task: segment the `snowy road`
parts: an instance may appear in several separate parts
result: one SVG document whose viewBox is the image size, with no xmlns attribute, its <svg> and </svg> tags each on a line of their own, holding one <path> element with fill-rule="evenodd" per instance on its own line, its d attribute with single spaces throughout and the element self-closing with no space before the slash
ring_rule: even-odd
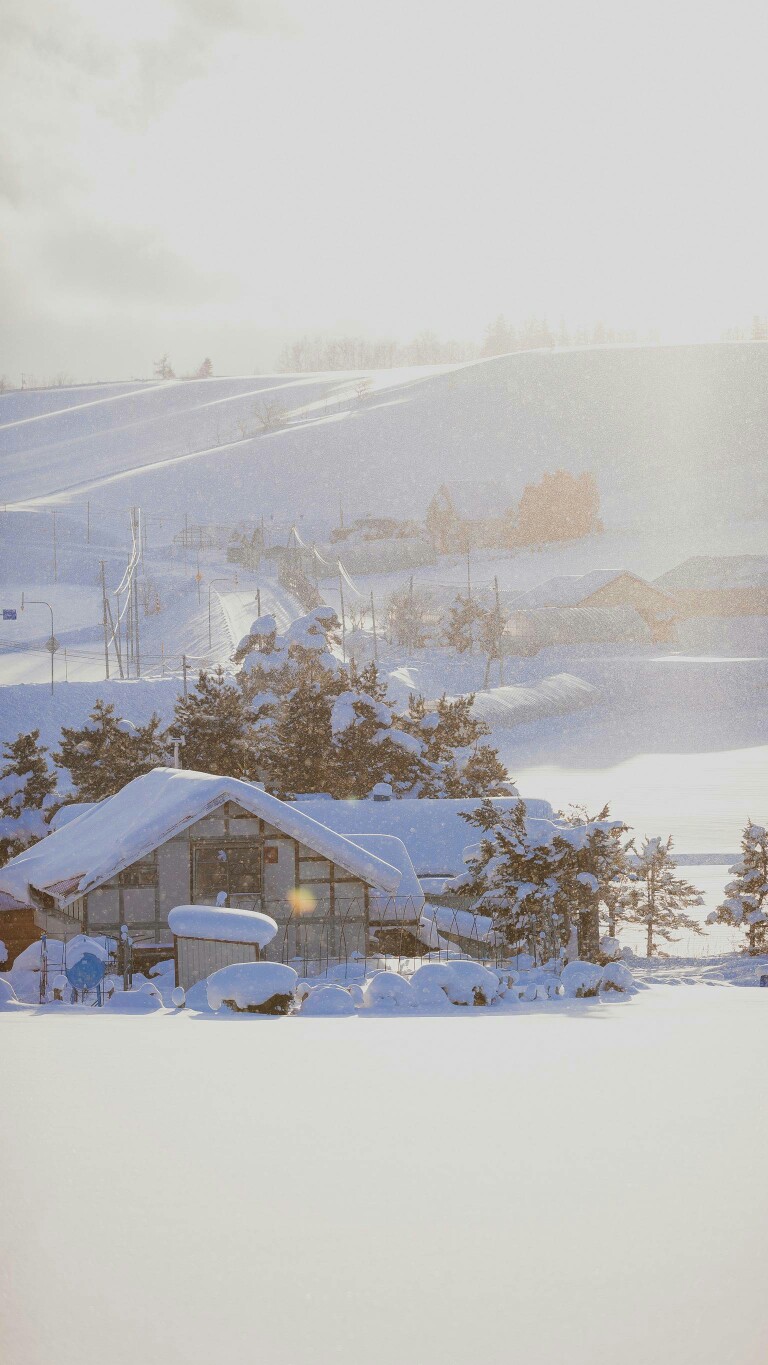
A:
<svg viewBox="0 0 768 1365">
<path fill-rule="evenodd" d="M 1 1016 L 0 1197 L 9 1256 L 0 1294 L 1 1358 L 10 1365 L 135 1364 L 141 1360 L 190 1365 L 239 1360 L 291 1365 L 487 1363 L 621 1360 L 622 1364 L 763 1365 L 768 1332 L 764 1285 L 768 1095 L 762 1082 L 767 992 L 699 986 L 656 988 L 624 1003 L 570 1002 L 438 1019 L 216 1020 L 161 1016 L 142 1018 L 68 1012 L 67 1017 Z"/>
</svg>

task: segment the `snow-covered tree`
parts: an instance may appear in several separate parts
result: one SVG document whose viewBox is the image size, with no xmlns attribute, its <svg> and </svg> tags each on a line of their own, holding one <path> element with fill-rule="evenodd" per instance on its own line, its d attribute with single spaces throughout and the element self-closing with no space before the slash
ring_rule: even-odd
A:
<svg viewBox="0 0 768 1365">
<path fill-rule="evenodd" d="M 62 727 L 59 750 L 53 755 L 55 765 L 69 770 L 74 790 L 74 801 L 99 801 L 114 794 L 130 781 L 167 761 L 168 753 L 167 739 L 161 729 L 160 718 L 155 713 L 143 727 L 116 716 L 113 705 L 98 699 L 95 704 L 88 723 L 80 728 Z"/>
<path fill-rule="evenodd" d="M 557 876 L 559 859 L 548 833 L 532 834 L 527 825 L 525 803 L 520 799 L 510 811 L 496 809 L 491 801 L 485 799 L 476 810 L 463 817 L 482 832 L 481 841 L 465 850 L 466 872 L 447 884 L 447 889 L 471 900 L 473 912 L 491 916 L 496 930 L 513 951 L 525 951 L 541 962 L 557 956 L 568 944 L 571 926 L 568 903 Z"/>
<path fill-rule="evenodd" d="M 175 378 L 175 374 L 171 362 L 167 353 L 164 353 L 158 360 L 154 362 L 154 373 L 156 378 L 165 381 Z"/>
<path fill-rule="evenodd" d="M 18 734 L 17 738 L 4 746 L 4 764 L 0 773 L 0 866 L 47 833 L 47 820 L 55 804 L 56 775 L 49 769 L 46 757 L 47 748 L 39 743 L 40 730 L 36 729 L 30 732 Z"/>
<path fill-rule="evenodd" d="M 420 779 L 419 795 L 452 797 L 487 796 L 505 793 L 508 774 L 495 749 L 481 742 L 491 731 L 486 722 L 473 715 L 474 693 L 451 699 L 444 695 L 428 709 L 423 697 L 410 696 L 407 716 L 402 723 L 413 736 L 423 742 L 423 759 L 426 766 Z"/>
<path fill-rule="evenodd" d="M 637 855 L 634 871 L 634 878 L 622 898 L 622 911 L 628 920 L 644 925 L 646 929 L 646 955 L 651 958 L 658 949 L 658 941 L 675 942 L 675 930 L 686 929 L 698 934 L 705 932 L 699 922 L 685 913 L 686 909 L 703 904 L 703 897 L 698 889 L 676 875 L 677 867 L 672 856 L 672 836 L 663 841 L 660 837 L 646 839 Z"/>
<path fill-rule="evenodd" d="M 219 667 L 211 672 L 201 671 L 195 688 L 186 696 L 179 696 L 174 711 L 174 720 L 168 731 L 170 738 L 183 740 L 182 761 L 185 768 L 244 779 L 257 777 L 257 765 L 253 729 L 253 715 L 240 688 Z"/>
<path fill-rule="evenodd" d="M 568 818 L 569 828 L 559 830 L 553 837 L 553 848 L 559 855 L 558 878 L 569 899 L 572 914 L 578 917 L 578 954 L 583 960 L 596 961 L 600 955 L 600 908 L 606 906 L 609 936 L 614 937 L 620 898 L 628 883 L 630 842 L 626 838 L 629 828 L 620 820 L 611 819 L 609 808 L 606 804 L 596 816 L 589 816 L 584 809 L 575 809 Z"/>
<path fill-rule="evenodd" d="M 200 365 L 195 377 L 201 379 L 211 377 L 213 372 L 213 366 L 210 358 L 206 357 Z"/>
<path fill-rule="evenodd" d="M 764 952 L 768 943 L 768 833 L 765 828 L 748 821 L 744 829 L 741 842 L 742 856 L 729 871 L 736 878 L 725 887 L 726 897 L 722 904 L 708 916 L 708 922 L 728 924 L 745 929 L 748 937 L 748 949 L 750 953 Z"/>
</svg>

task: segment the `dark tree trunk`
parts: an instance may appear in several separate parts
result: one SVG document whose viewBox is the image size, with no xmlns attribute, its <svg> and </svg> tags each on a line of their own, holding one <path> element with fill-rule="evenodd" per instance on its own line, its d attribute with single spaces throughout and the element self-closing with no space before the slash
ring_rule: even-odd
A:
<svg viewBox="0 0 768 1365">
<path fill-rule="evenodd" d="M 578 946 L 579 958 L 584 961 L 597 962 L 599 957 L 600 932 L 599 923 L 599 909 L 597 904 L 579 915 L 578 930 Z"/>
</svg>

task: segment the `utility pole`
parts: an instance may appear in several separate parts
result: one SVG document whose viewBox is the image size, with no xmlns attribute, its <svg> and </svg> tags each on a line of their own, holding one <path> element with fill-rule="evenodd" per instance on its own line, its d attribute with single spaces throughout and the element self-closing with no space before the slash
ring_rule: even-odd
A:
<svg viewBox="0 0 768 1365">
<path fill-rule="evenodd" d="M 342 632 L 342 646 L 343 660 L 346 664 L 346 629 L 345 612 L 341 566 L 341 562 L 339 559 L 338 564 L 338 569 L 340 600 Z"/>
<path fill-rule="evenodd" d="M 133 583 L 134 595 L 134 619 L 136 676 L 141 677 L 140 666 L 140 619 L 139 604 L 138 581 L 134 573 Z"/>
<path fill-rule="evenodd" d="M 184 553 L 184 572 L 186 577 L 187 569 L 187 553 L 188 531 L 188 513 L 185 512 L 184 517 L 183 545 Z"/>
<path fill-rule="evenodd" d="M 109 654 L 108 615 L 108 608 L 105 578 L 105 560 L 100 560 L 100 573 L 102 592 L 103 616 L 104 643 L 105 653 L 105 677 L 108 681 L 110 677 Z"/>
<path fill-rule="evenodd" d="M 87 511 L 87 523 L 86 528 L 87 534 L 86 539 L 86 543 L 90 545 L 90 501 L 88 500 L 86 505 Z"/>
<path fill-rule="evenodd" d="M 187 659 L 186 654 L 183 654 L 182 659 L 183 683 L 183 692 L 185 699 L 188 695 L 187 680 Z"/>
<path fill-rule="evenodd" d="M 374 661 L 377 662 L 378 660 L 377 637 L 374 598 L 372 590 L 370 596 L 373 635 L 374 657 Z"/>
<path fill-rule="evenodd" d="M 260 588 L 257 587 L 256 593 L 257 609 L 257 616 L 260 617 L 261 615 L 261 609 Z"/>
<path fill-rule="evenodd" d="M 44 600 L 28 599 L 25 604 L 24 592 L 22 593 L 21 610 L 25 611 L 25 605 L 43 605 L 49 609 L 51 620 L 51 633 L 48 646 L 50 654 L 51 664 L 51 675 L 50 686 L 52 696 L 54 691 L 54 654 L 57 647 L 55 639 L 53 609 L 50 603 Z"/>
<path fill-rule="evenodd" d="M 56 509 L 52 509 L 53 527 L 53 569 L 54 583 L 57 583 L 57 541 L 56 518 L 57 513 Z"/>
</svg>

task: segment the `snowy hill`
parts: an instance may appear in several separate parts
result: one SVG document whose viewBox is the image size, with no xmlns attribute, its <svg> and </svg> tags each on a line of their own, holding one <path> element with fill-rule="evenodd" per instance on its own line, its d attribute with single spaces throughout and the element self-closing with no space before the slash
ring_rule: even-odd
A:
<svg viewBox="0 0 768 1365">
<path fill-rule="evenodd" d="M 452 367 L 376 372 L 362 397 L 360 376 L 339 374 L 234 378 L 9 394 L 0 398 L 0 463 L 4 504 L 67 502 L 163 508 L 182 517 L 221 522 L 248 515 L 281 523 L 299 520 L 313 534 L 322 534 L 337 518 L 340 498 L 349 514 L 421 515 L 444 478 L 496 479 L 515 498 L 525 483 L 556 467 L 596 472 L 606 530 L 663 528 L 670 546 L 682 539 L 700 553 L 729 550 L 739 527 L 739 552 L 759 552 L 767 505 L 755 502 L 768 428 L 768 346 L 743 344 L 652 348 L 624 348 L 523 353 Z M 262 430 L 267 406 L 280 405 L 280 429 Z M 655 571 L 664 572 L 676 561 L 668 553 Z"/>
</svg>

